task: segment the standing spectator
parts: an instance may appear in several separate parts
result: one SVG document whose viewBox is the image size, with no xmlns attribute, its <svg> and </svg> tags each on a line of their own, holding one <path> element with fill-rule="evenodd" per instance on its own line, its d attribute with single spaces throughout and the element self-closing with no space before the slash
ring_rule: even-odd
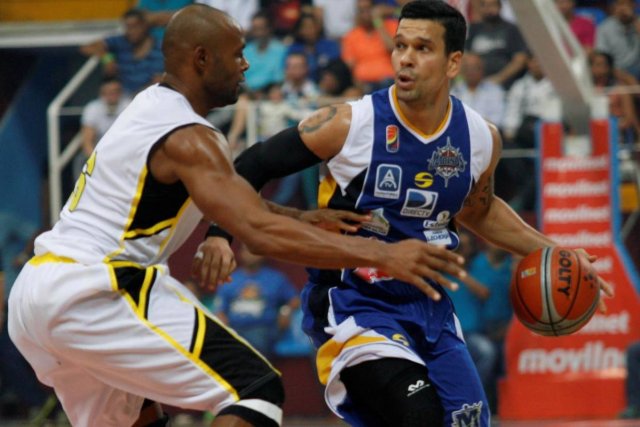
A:
<svg viewBox="0 0 640 427">
<path fill-rule="evenodd" d="M 137 6 L 137 7 L 143 11 L 148 22 L 152 28 L 151 32 L 154 37 L 159 40 L 162 40 L 164 35 L 164 28 L 167 24 L 175 12 L 181 8 L 193 3 L 193 0 L 139 0 Z"/>
<path fill-rule="evenodd" d="M 633 343 L 627 348 L 626 358 L 627 374 L 625 382 L 625 392 L 627 401 L 627 405 L 623 412 L 620 414 L 620 418 L 627 419 L 640 419 L 640 341 Z"/>
<path fill-rule="evenodd" d="M 596 34 L 596 49 L 608 53 L 613 57 L 615 65 L 633 75 L 635 78 L 640 79 L 640 22 L 636 16 L 634 9 L 635 5 L 633 0 L 615 0 L 612 5 L 612 14 L 598 26 Z"/>
<path fill-rule="evenodd" d="M 164 69 L 164 60 L 161 49 L 161 43 L 150 34 L 150 28 L 143 12 L 138 9 L 132 9 L 124 13 L 122 18 L 124 26 L 124 34 L 113 36 L 84 45 L 80 49 L 83 54 L 100 56 L 104 65 L 105 74 L 109 76 L 116 76 L 120 79 L 125 90 L 133 95 L 147 86 L 158 81 Z"/>
<path fill-rule="evenodd" d="M 640 118 L 638 118 L 636 107 L 632 95 L 625 93 L 614 93 L 608 94 L 609 104 L 609 114 L 617 119 L 619 134 L 621 143 L 626 144 L 631 144 L 635 142 L 640 134 Z M 620 89 L 624 87 L 626 83 L 616 77 L 613 58 L 609 54 L 595 50 L 590 57 L 590 66 L 592 78 L 596 91 L 604 91 L 614 89 Z"/>
<path fill-rule="evenodd" d="M 326 37 L 338 41 L 349 31 L 352 29 L 355 21 L 356 4 L 356 0 L 343 0 L 339 1 L 331 0 L 313 0 L 313 4 L 317 16 L 322 18 L 322 22 Z"/>
<path fill-rule="evenodd" d="M 481 21 L 470 25 L 466 46 L 466 50 L 480 55 L 484 61 L 486 74 L 490 80 L 508 89 L 515 79 L 519 77 L 526 67 L 527 56 L 526 51 L 526 45 L 518 28 L 513 24 L 504 20 L 500 15 L 501 5 L 501 0 L 480 0 L 480 10 Z"/>
<path fill-rule="evenodd" d="M 476 110 L 486 119 L 490 121 L 500 128 L 502 128 L 503 119 L 505 107 L 505 91 L 501 86 L 485 78 L 484 69 L 484 63 L 482 59 L 479 55 L 472 53 L 468 53 L 463 56 L 461 71 L 462 78 L 455 83 L 452 89 L 451 93 L 462 101 Z"/>
<path fill-rule="evenodd" d="M 575 13 L 576 4 L 575 0 L 556 0 L 556 4 L 559 11 L 566 20 L 577 39 L 586 51 L 589 53 L 593 48 L 595 40 L 596 28 L 594 21 L 588 18 Z"/>
<path fill-rule="evenodd" d="M 205 4 L 225 12 L 235 19 L 240 24 L 241 28 L 245 31 L 250 27 L 251 20 L 255 13 L 259 10 L 260 4 L 260 0 L 195 0 L 195 3 Z"/>
<path fill-rule="evenodd" d="M 325 66 L 332 60 L 340 57 L 340 45 L 335 41 L 323 37 L 323 33 L 322 22 L 313 14 L 307 13 L 303 13 L 298 20 L 294 29 L 294 41 L 290 46 L 288 50 L 288 54 L 295 53 L 301 53 L 305 55 L 309 69 L 309 74 L 312 80 L 318 83 L 319 77 L 319 69 Z"/>
<path fill-rule="evenodd" d="M 358 0 L 357 7 L 356 27 L 345 35 L 342 41 L 342 58 L 352 71 L 356 84 L 360 86 L 365 93 L 387 86 L 391 83 L 394 75 L 390 54 L 394 46 L 393 37 L 397 28 L 397 21 L 383 18 L 381 8 L 373 6 L 372 0 Z"/>
<path fill-rule="evenodd" d="M 90 156 L 96 144 L 108 130 L 119 115 L 131 101 L 129 97 L 123 94 L 122 85 L 118 79 L 111 77 L 105 77 L 100 86 L 98 98 L 90 102 L 84 107 L 81 120 L 82 151 L 86 158 Z"/>
<path fill-rule="evenodd" d="M 299 307 L 299 299 L 296 291 L 285 275 L 278 271 L 265 265 L 263 257 L 252 253 L 242 244 L 239 254 L 239 261 L 240 267 L 231 275 L 232 283 L 221 286 L 217 293 L 213 313 L 230 326 L 240 335 L 246 339 L 259 351 L 268 358 L 272 355 L 274 346 L 278 339 L 280 334 L 288 328 L 293 311 Z"/>
<path fill-rule="evenodd" d="M 253 16 L 249 30 L 249 34 L 250 40 L 244 50 L 245 57 L 251 66 L 245 73 L 246 84 L 250 92 L 257 92 L 261 91 L 271 84 L 282 82 L 284 78 L 284 66 L 287 48 L 277 39 L 273 37 L 271 25 L 268 14 L 264 11 L 259 11 Z"/>
</svg>

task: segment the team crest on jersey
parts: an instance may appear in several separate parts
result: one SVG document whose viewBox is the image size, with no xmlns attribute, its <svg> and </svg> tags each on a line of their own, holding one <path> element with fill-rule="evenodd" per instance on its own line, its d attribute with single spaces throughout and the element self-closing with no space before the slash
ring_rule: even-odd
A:
<svg viewBox="0 0 640 427">
<path fill-rule="evenodd" d="M 465 171 L 467 163 L 464 159 L 460 149 L 451 145 L 450 137 L 447 137 L 447 142 L 445 146 L 436 149 L 428 163 L 428 170 L 435 170 L 435 174 L 443 178 L 445 183 L 445 189 L 448 185 L 449 179 L 453 177 L 459 177 L 459 173 Z"/>
<path fill-rule="evenodd" d="M 385 218 L 384 213 L 384 208 L 378 208 L 370 212 L 372 219 L 369 221 L 361 223 L 362 228 L 369 231 L 382 235 L 386 236 L 388 234 L 390 227 L 389 221 Z"/>
<path fill-rule="evenodd" d="M 398 126 L 394 125 L 387 125 L 386 128 L 386 151 L 390 153 L 394 153 L 398 152 L 400 145 L 399 134 L 399 130 Z"/>
<path fill-rule="evenodd" d="M 438 197 L 438 192 L 413 189 L 408 189 L 406 195 L 403 207 L 401 211 L 401 215 L 405 216 L 423 218 L 428 218 L 434 211 Z"/>
<path fill-rule="evenodd" d="M 471 404 L 473 405 L 463 404 L 462 408 L 456 411 L 452 412 L 452 427 L 481 427 L 480 423 L 481 419 L 482 401 Z"/>
<path fill-rule="evenodd" d="M 402 170 L 400 166 L 389 164 L 381 164 L 377 166 L 376 174 L 374 196 L 387 199 L 398 199 L 400 195 L 401 182 L 402 178 Z"/>
</svg>

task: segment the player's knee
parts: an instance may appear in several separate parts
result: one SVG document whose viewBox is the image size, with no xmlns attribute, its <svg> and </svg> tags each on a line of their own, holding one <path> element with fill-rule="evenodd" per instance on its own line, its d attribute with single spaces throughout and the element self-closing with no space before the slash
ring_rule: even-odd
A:
<svg viewBox="0 0 640 427">
<path fill-rule="evenodd" d="M 444 410 L 439 397 L 434 387 L 431 383 L 426 373 L 415 373 L 407 378 L 411 378 L 408 382 L 406 378 L 402 378 L 390 385 L 392 400 L 389 406 L 390 415 L 386 418 L 398 420 L 394 425 L 405 427 L 422 427 L 427 426 L 431 427 L 442 426 L 444 418 Z"/>
<path fill-rule="evenodd" d="M 284 401 L 284 389 L 280 377 L 274 377 L 274 378 L 255 390 L 232 405 L 220 411 L 218 415 L 234 415 L 246 421 L 255 426 L 274 427 L 280 426 L 282 422 L 282 405 Z"/>
</svg>

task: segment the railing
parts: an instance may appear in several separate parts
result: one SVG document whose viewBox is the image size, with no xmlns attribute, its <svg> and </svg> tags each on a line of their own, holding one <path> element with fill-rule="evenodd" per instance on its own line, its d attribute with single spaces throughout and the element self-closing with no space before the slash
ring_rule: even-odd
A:
<svg viewBox="0 0 640 427">
<path fill-rule="evenodd" d="M 78 107 L 64 107 L 64 105 L 93 72 L 99 63 L 99 57 L 91 57 L 71 79 L 50 104 L 47 110 L 49 166 L 50 220 L 52 225 L 57 221 L 62 205 L 62 172 L 65 166 L 69 163 L 80 147 L 81 140 L 77 134 L 61 153 L 60 151 L 61 144 L 60 125 L 60 116 L 69 114 L 80 115 L 82 110 Z"/>
</svg>

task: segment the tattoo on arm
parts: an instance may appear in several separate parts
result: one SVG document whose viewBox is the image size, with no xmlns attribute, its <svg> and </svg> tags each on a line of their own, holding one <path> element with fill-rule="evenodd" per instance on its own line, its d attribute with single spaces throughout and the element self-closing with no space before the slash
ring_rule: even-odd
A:
<svg viewBox="0 0 640 427">
<path fill-rule="evenodd" d="M 494 193 L 494 180 L 493 176 L 490 176 L 487 182 L 481 187 L 477 184 L 473 186 L 469 194 L 465 200 L 464 205 L 467 206 L 472 207 L 476 205 L 476 202 L 485 207 L 489 205 Z"/>
<path fill-rule="evenodd" d="M 310 133 L 316 131 L 335 116 L 337 112 L 337 106 L 330 106 L 320 110 L 306 121 L 303 125 L 300 130 L 301 133 Z"/>
</svg>

